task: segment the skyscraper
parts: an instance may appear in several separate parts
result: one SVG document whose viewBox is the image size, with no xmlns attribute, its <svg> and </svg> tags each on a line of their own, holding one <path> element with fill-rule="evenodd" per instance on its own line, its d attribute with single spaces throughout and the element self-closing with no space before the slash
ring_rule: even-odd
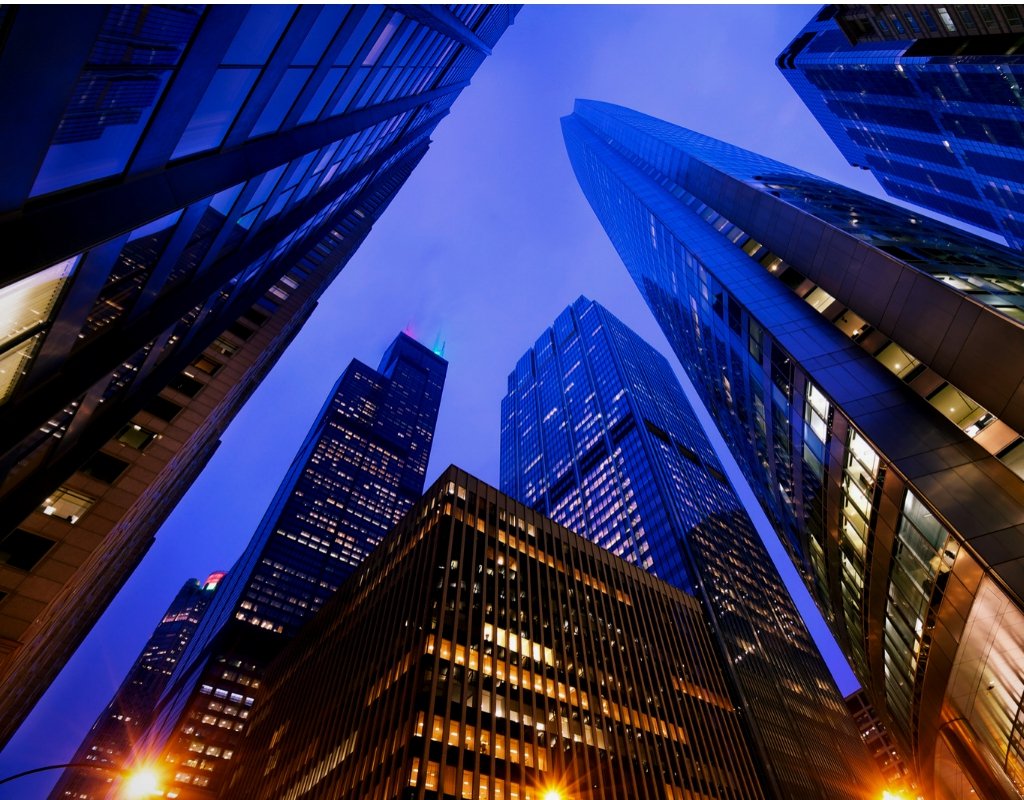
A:
<svg viewBox="0 0 1024 800">
<path fill-rule="evenodd" d="M 0 275 L 0 629 L 0 744 L 10 736 L 142 557 L 160 523 L 214 451 L 222 430 L 266 373 L 427 150 L 433 131 L 516 13 L 515 6 L 156 6 L 6 7 L 1 16 L 0 92 L 7 122 L 0 135 L 6 158 L 0 170 L 0 231 L 9 256 Z"/>
<path fill-rule="evenodd" d="M 508 393 L 502 403 L 501 488 L 549 517 L 702 600 L 734 702 L 743 710 L 746 737 L 763 779 L 765 795 L 780 798 L 860 798 L 876 793 L 881 783 L 847 714 L 841 696 L 751 522 L 741 506 L 666 359 L 600 305 L 581 297 L 561 314 L 509 374 Z"/>
<path fill-rule="evenodd" d="M 202 618 L 224 573 L 213 573 L 202 583 L 193 578 L 186 582 L 168 608 L 110 702 L 95 722 L 70 761 L 77 764 L 93 763 L 109 766 L 113 772 L 122 768 L 134 745 L 149 724 L 154 706 L 166 686 L 174 668 Z M 113 779 L 111 773 L 80 769 L 66 770 L 48 796 L 53 800 L 99 800 L 106 797 Z"/>
<path fill-rule="evenodd" d="M 776 60 L 780 69 L 850 164 L 871 170 L 888 194 L 997 233 L 1018 249 L 1024 246 L 1024 53 L 1019 48 L 1024 29 L 1024 5 L 828 5 L 820 10 Z"/>
<path fill-rule="evenodd" d="M 623 108 L 580 100 L 562 126 L 574 170 L 589 200 L 825 615 L 880 716 L 916 766 L 925 796 L 1015 798 L 1024 786 L 1024 677 L 1016 666 L 1024 662 L 1024 561 L 1020 547 L 1024 510 L 1020 433 L 1024 428 L 1024 329 L 1019 318 L 1021 255 L 1003 247 L 750 152 Z M 991 291 L 974 292 L 975 282 L 990 281 Z"/>
<path fill-rule="evenodd" d="M 752 800 L 763 797 L 697 601 L 451 466 L 275 664 L 224 798 L 401 798 L 424 800 L 447 798 L 533 800 L 641 800 L 697 798 Z"/>
<path fill-rule="evenodd" d="M 330 597 L 421 495 L 448 362 L 402 333 L 386 350 L 377 371 L 354 359 L 345 370 L 312 427 L 248 546 L 228 575 L 181 660 L 160 703 L 157 719 L 137 753 L 145 761 L 157 759 L 181 798 L 215 797 L 260 691 L 263 669 Z"/>
</svg>

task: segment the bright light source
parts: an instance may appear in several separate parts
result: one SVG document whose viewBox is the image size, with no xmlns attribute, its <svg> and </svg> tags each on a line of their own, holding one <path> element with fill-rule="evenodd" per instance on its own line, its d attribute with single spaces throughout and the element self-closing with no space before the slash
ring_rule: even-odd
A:
<svg viewBox="0 0 1024 800">
<path fill-rule="evenodd" d="M 133 800 L 151 797 L 159 793 L 159 778 L 157 772 L 149 767 L 130 772 L 124 783 L 122 795 L 127 800 Z"/>
<path fill-rule="evenodd" d="M 557 788 L 552 788 L 545 791 L 543 795 L 543 800 L 566 800 L 563 794 Z"/>
<path fill-rule="evenodd" d="M 902 794 L 888 791 L 884 791 L 882 795 L 882 800 L 906 800 Z"/>
</svg>

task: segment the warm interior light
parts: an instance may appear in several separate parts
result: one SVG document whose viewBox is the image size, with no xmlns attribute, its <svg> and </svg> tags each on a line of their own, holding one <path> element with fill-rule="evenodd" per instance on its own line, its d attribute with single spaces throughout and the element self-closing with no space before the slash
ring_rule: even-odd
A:
<svg viewBox="0 0 1024 800">
<path fill-rule="evenodd" d="M 142 768 L 129 773 L 124 783 L 122 796 L 128 800 L 151 797 L 159 793 L 159 780 L 157 772 L 151 768 Z"/>
</svg>

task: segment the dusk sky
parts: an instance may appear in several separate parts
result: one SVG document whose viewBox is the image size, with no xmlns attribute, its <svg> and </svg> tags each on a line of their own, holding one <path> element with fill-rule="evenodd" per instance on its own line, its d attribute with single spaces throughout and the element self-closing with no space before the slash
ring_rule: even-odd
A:
<svg viewBox="0 0 1024 800">
<path fill-rule="evenodd" d="M 302 439 L 339 374 L 354 356 L 375 367 L 389 342 L 403 329 L 429 346 L 443 341 L 450 365 L 427 478 L 428 485 L 451 462 L 497 486 L 500 406 L 510 369 L 563 308 L 582 294 L 603 304 L 667 356 L 689 392 L 694 396 L 666 341 L 580 191 L 566 155 L 558 122 L 580 97 L 620 104 L 747 148 L 880 197 L 884 196 L 872 176 L 847 164 L 779 73 L 773 60 L 812 15 L 818 6 L 529 6 L 524 8 L 437 130 L 429 153 L 334 285 L 325 294 L 316 313 L 226 433 L 214 459 L 160 531 L 146 559 L 0 757 L 0 776 L 68 759 L 111 696 L 183 580 L 230 567 L 249 539 Z M 844 694 L 857 686 L 801 585 L 795 596 L 826 655 Z M 798 580 L 709 420 L 710 435 L 791 586 Z M 59 774 L 54 772 L 3 787 L 11 800 L 43 797 Z"/>
</svg>

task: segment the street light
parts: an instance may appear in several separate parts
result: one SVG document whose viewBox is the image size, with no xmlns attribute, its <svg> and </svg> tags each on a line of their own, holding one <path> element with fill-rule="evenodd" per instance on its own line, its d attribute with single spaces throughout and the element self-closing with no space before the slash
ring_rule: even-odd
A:
<svg viewBox="0 0 1024 800">
<path fill-rule="evenodd" d="M 141 768 L 133 771 L 127 771 L 122 793 L 125 800 L 138 800 L 163 794 L 160 789 L 159 775 L 154 768 Z"/>
<path fill-rule="evenodd" d="M 122 778 L 124 783 L 121 796 L 126 800 L 137 800 L 157 796 L 164 796 L 160 786 L 159 774 L 155 769 L 147 767 L 129 770 L 88 762 L 72 762 L 63 764 L 49 765 L 26 770 L 0 779 L 0 785 L 31 775 L 46 771 L 61 769 L 89 769 L 107 773 Z"/>
<path fill-rule="evenodd" d="M 541 800 L 567 800 L 560 790 L 556 788 L 549 788 L 544 793 Z"/>
</svg>

